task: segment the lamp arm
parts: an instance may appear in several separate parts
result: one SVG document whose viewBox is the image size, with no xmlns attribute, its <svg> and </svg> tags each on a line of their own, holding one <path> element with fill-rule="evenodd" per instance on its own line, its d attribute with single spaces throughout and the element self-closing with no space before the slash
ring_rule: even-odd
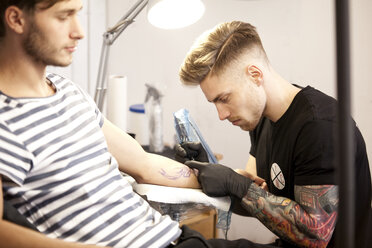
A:
<svg viewBox="0 0 372 248">
<path fill-rule="evenodd" d="M 107 30 L 103 35 L 103 41 L 100 58 L 98 73 L 97 75 L 96 90 L 94 99 L 100 111 L 102 111 L 103 107 L 106 90 L 106 86 L 107 64 L 109 55 L 110 47 L 121 34 L 128 26 L 134 22 L 134 18 L 141 12 L 148 3 L 149 0 L 139 0 L 133 5 L 123 17 L 119 20 L 117 24 Z"/>
<path fill-rule="evenodd" d="M 104 38 L 101 51 L 99 66 L 97 77 L 96 86 L 95 96 L 94 99 L 100 111 L 102 112 L 106 90 L 105 82 L 106 80 L 107 68 L 107 64 L 110 47 L 107 43 L 106 39 Z"/>
</svg>

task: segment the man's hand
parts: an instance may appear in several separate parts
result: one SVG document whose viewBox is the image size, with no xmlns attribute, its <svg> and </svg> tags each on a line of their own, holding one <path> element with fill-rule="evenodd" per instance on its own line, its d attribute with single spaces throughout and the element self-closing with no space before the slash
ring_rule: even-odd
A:
<svg viewBox="0 0 372 248">
<path fill-rule="evenodd" d="M 245 170 L 239 169 L 235 169 L 234 171 L 250 179 L 258 186 L 266 191 L 268 191 L 268 186 L 266 182 L 263 178 L 253 175 Z"/>
<path fill-rule="evenodd" d="M 219 164 L 203 163 L 195 161 L 186 161 L 185 164 L 191 168 L 198 170 L 198 180 L 202 187 L 203 192 L 210 196 L 215 196 L 215 197 L 231 195 L 236 197 L 240 199 L 247 194 L 249 187 L 253 181 L 252 180 L 237 173 L 230 168 Z"/>
<path fill-rule="evenodd" d="M 175 147 L 176 156 L 175 154 L 175 160 L 179 162 L 184 163 L 187 161 L 194 160 L 202 162 L 209 162 L 208 156 L 201 143 L 197 142 L 184 142 L 181 144 L 177 144 Z"/>
</svg>

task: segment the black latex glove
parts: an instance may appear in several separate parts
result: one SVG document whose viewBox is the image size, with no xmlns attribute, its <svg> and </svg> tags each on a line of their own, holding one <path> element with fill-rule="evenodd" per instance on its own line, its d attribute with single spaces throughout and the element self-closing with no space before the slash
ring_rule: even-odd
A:
<svg viewBox="0 0 372 248">
<path fill-rule="evenodd" d="M 201 143 L 197 142 L 184 142 L 181 144 L 177 144 L 175 147 L 175 152 L 176 152 L 175 156 L 175 160 L 179 162 L 184 163 L 190 160 L 194 160 L 202 162 L 209 162 L 208 156 Z"/>
<path fill-rule="evenodd" d="M 190 168 L 198 170 L 198 180 L 202 187 L 203 192 L 210 196 L 216 196 L 214 197 L 225 196 L 234 196 L 241 199 L 247 194 L 249 187 L 253 181 L 252 180 L 237 173 L 230 168 L 219 164 L 203 163 L 195 161 L 187 161 L 185 164 Z"/>
</svg>

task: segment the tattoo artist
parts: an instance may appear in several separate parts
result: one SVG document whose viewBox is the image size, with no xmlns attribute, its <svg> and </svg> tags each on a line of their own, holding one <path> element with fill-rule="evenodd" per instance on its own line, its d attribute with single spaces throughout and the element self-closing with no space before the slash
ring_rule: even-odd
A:
<svg viewBox="0 0 372 248">
<path fill-rule="evenodd" d="M 180 80 L 186 85 L 199 85 L 208 101 L 215 104 L 220 120 L 227 120 L 250 134 L 251 144 L 249 159 L 245 170 L 235 171 L 223 165 L 208 163 L 207 155 L 200 143 L 186 143 L 176 146 L 176 159 L 197 170 L 198 178 L 204 192 L 211 196 L 230 196 L 235 199 L 234 213 L 255 217 L 280 238 L 273 245 L 280 247 L 334 247 L 337 222 L 338 204 L 338 188 L 335 178 L 337 165 L 335 159 L 335 141 L 334 130 L 337 124 L 336 112 L 337 100 L 310 86 L 300 86 L 288 82 L 277 73 L 270 63 L 255 27 L 248 23 L 233 21 L 220 24 L 200 37 L 187 55 L 180 70 Z M 358 128 L 354 122 L 355 170 L 356 174 L 355 197 L 355 220 L 356 232 L 355 247 L 364 247 L 368 230 L 367 217 L 371 210 L 371 178 L 364 140 Z M 246 148 L 242 148 L 240 152 L 246 152 Z"/>
</svg>

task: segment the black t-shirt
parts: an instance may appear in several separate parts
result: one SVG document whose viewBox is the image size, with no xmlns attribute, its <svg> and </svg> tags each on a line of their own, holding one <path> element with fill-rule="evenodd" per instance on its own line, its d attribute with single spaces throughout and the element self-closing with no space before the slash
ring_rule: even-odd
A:
<svg viewBox="0 0 372 248">
<path fill-rule="evenodd" d="M 294 185 L 337 185 L 335 158 L 335 144 L 337 117 L 337 100 L 309 86 L 304 88 L 297 94 L 289 107 L 282 117 L 275 124 L 266 118 L 262 119 L 254 131 L 250 132 L 252 146 L 250 152 L 256 159 L 257 175 L 265 179 L 269 187 L 269 191 L 275 195 L 289 198 L 294 200 Z M 357 240 L 361 240 L 367 227 L 366 217 L 371 207 L 371 179 L 365 145 L 362 135 L 354 122 L 355 156 L 355 172 L 356 176 L 355 207 L 356 211 L 355 222 L 357 228 L 356 233 Z M 329 246 L 333 246 L 333 238 Z"/>
</svg>

